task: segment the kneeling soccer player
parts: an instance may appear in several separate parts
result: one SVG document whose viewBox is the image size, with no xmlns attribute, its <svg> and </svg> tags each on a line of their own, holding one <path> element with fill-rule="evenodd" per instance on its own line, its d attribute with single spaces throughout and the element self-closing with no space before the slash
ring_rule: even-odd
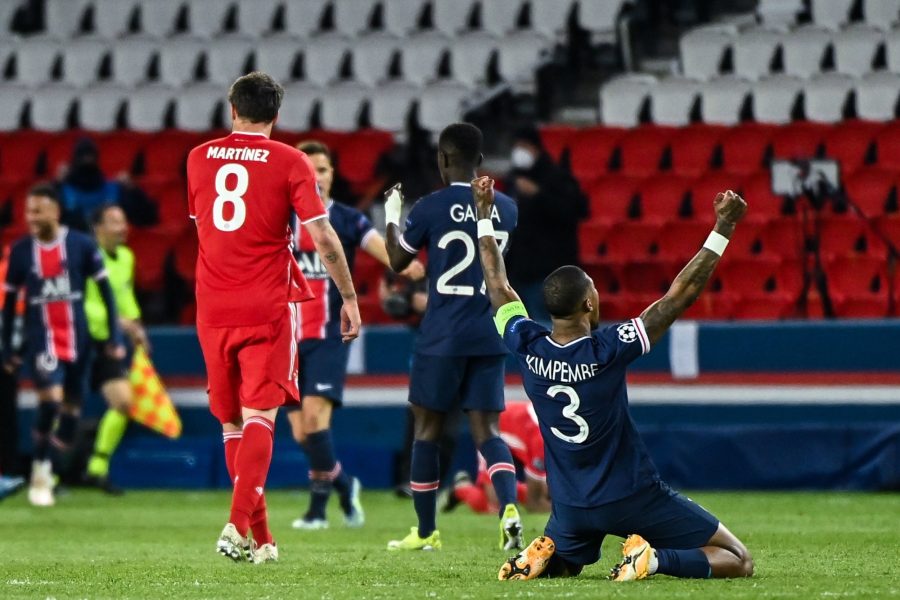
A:
<svg viewBox="0 0 900 600">
<path fill-rule="evenodd" d="M 599 322 L 598 293 L 591 279 L 579 267 L 563 266 L 544 280 L 544 300 L 552 318 L 552 332 L 530 320 L 516 292 L 510 287 L 489 219 L 493 196 L 493 181 L 484 176 L 472 183 L 478 215 L 479 249 L 488 292 L 497 314 L 495 320 L 505 342 L 521 364 L 525 389 L 536 411 L 544 440 L 552 512 L 544 534 L 501 567 L 499 580 L 578 575 L 585 566 L 599 561 L 602 541 L 607 534 L 625 537 L 622 560 L 610 575 L 616 582 L 642 579 L 656 573 L 694 578 L 751 576 L 754 564 L 745 546 L 707 510 L 669 488 L 660 478 L 629 414 L 625 377 L 627 365 L 646 352 L 699 296 L 718 262 L 735 227 L 747 210 L 746 202 L 731 191 L 718 194 L 713 202 L 718 222 L 703 247 L 674 280 L 668 292 L 638 317 L 621 324 L 597 329 Z"/>
</svg>

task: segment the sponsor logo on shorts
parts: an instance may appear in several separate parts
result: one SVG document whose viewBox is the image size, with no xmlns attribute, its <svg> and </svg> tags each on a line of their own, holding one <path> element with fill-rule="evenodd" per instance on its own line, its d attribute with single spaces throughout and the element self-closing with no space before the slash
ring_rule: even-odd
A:
<svg viewBox="0 0 900 600">
<path fill-rule="evenodd" d="M 318 383 L 314 386 L 316 390 L 316 391 L 321 392 L 329 391 L 333 389 L 333 385 L 331 384 L 324 384 Z"/>
</svg>

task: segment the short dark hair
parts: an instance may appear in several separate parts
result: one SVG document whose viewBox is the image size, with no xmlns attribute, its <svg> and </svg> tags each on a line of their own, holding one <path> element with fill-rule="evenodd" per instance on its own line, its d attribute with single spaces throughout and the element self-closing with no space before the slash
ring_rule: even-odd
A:
<svg viewBox="0 0 900 600">
<path fill-rule="evenodd" d="M 543 295 L 545 306 L 550 315 L 558 318 L 571 316 L 577 312 L 584 301 L 591 287 L 591 280 L 583 270 L 575 266 L 569 265 L 558 268 L 545 278 L 543 285 Z"/>
<path fill-rule="evenodd" d="M 331 161 L 331 153 L 327 145 L 317 140 L 306 140 L 297 144 L 297 148 L 308 155 L 315 155 L 320 154 L 325 156 Z"/>
<path fill-rule="evenodd" d="M 91 217 L 91 222 L 93 226 L 101 225 L 104 220 L 107 212 L 113 208 L 117 208 L 121 209 L 120 205 L 114 202 L 105 202 L 92 212 Z"/>
<path fill-rule="evenodd" d="M 446 127 L 439 136 L 438 147 L 440 151 L 447 155 L 450 162 L 461 166 L 470 167 L 478 166 L 482 152 L 483 135 L 479 128 L 469 123 L 455 123 Z"/>
<path fill-rule="evenodd" d="M 56 186 L 48 182 L 39 182 L 31 187 L 27 195 L 32 196 L 45 197 L 62 207 L 62 203 L 57 190 Z"/>
<path fill-rule="evenodd" d="M 259 71 L 255 71 L 238 78 L 229 89 L 228 100 L 234 107 L 238 116 L 253 123 L 269 123 L 275 120 L 278 114 L 284 94 L 284 89 L 269 75 Z"/>
</svg>

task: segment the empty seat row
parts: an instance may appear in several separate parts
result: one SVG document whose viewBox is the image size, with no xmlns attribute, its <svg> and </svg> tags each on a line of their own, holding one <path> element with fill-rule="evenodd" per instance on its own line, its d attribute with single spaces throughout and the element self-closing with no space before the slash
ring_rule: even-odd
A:
<svg viewBox="0 0 900 600">
<path fill-rule="evenodd" d="M 876 27 L 889 28 L 900 21 L 900 0 L 807 0 L 759 0 L 756 13 L 761 21 L 769 25 L 793 25 L 801 15 L 807 14 L 816 25 L 836 29 L 853 22 L 862 22 Z"/>
</svg>

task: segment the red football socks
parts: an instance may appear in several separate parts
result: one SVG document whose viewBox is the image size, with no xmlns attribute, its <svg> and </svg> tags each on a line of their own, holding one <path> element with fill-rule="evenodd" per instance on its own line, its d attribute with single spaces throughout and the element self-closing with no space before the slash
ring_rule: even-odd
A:
<svg viewBox="0 0 900 600">
<path fill-rule="evenodd" d="M 250 519 L 250 529 L 253 534 L 253 538 L 259 546 L 269 543 L 274 543 L 273 537 L 268 527 L 267 514 L 267 507 L 264 493 L 260 498 L 255 510 Z M 225 450 L 226 467 L 230 478 L 233 484 L 235 476 L 235 465 L 239 447 L 242 436 L 242 432 L 239 431 L 235 432 L 225 432 L 223 435 Z"/>
<path fill-rule="evenodd" d="M 260 416 L 254 416 L 245 421 L 243 427 L 243 435 L 239 442 L 234 462 L 234 487 L 230 520 L 242 536 L 246 536 L 258 506 L 265 512 L 265 504 L 261 502 L 267 475 L 272 456 L 274 425 L 272 421 Z M 258 545 L 267 542 L 257 539 Z M 226 460 L 229 453 L 226 447 Z M 270 534 L 264 537 L 271 538 Z M 266 517 L 262 517 L 264 523 Z M 233 442 L 225 445 L 230 446 Z"/>
</svg>

